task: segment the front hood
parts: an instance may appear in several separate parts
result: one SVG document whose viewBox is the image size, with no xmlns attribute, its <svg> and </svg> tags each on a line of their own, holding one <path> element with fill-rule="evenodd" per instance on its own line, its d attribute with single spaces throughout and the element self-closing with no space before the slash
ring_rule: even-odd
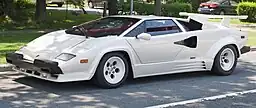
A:
<svg viewBox="0 0 256 108">
<path fill-rule="evenodd" d="M 66 35 L 65 30 L 59 30 L 61 31 L 57 31 L 46 34 L 36 39 L 29 43 L 18 51 L 20 53 L 24 54 L 24 58 L 29 60 L 40 59 L 48 59 L 50 60 L 55 58 L 60 54 L 61 54 L 63 50 L 71 48 L 81 43 L 86 40 L 86 37 L 82 36 L 67 34 Z"/>
</svg>

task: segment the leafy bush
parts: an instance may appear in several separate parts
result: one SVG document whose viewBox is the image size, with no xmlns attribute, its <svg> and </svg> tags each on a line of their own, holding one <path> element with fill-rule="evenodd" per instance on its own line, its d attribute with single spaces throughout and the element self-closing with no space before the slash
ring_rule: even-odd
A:
<svg viewBox="0 0 256 108">
<path fill-rule="evenodd" d="M 248 18 L 246 20 L 242 20 L 242 21 L 249 22 L 256 22 L 256 2 L 243 2 L 239 3 L 239 4 L 237 8 L 238 15 L 248 15 Z"/>
<path fill-rule="evenodd" d="M 192 7 L 191 4 L 185 3 L 174 3 L 172 4 L 163 4 L 161 9 L 163 17 L 164 16 L 168 16 L 179 17 L 179 12 L 190 12 L 192 11 Z M 134 12 L 135 10 L 138 14 L 143 15 L 153 15 L 154 13 L 154 8 L 155 8 L 154 4 L 141 3 L 135 2 L 134 5 Z M 123 11 L 125 12 L 129 12 L 130 8 L 130 4 L 125 4 L 123 7 Z"/>
<path fill-rule="evenodd" d="M 174 3 L 172 4 L 164 4 L 162 7 L 162 14 L 165 16 L 170 16 L 179 17 L 179 13 L 182 12 L 192 12 L 192 8 L 191 4 L 185 3 Z"/>
<path fill-rule="evenodd" d="M 35 3 L 32 3 L 31 0 L 18 0 L 15 2 L 15 6 L 16 10 L 23 9 L 28 9 L 35 8 Z"/>
</svg>

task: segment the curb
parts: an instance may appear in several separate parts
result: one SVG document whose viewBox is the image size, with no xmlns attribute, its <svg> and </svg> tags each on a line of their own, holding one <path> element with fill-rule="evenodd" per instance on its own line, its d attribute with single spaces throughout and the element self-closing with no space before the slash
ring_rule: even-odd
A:
<svg viewBox="0 0 256 108">
<path fill-rule="evenodd" d="M 0 72 L 8 71 L 12 71 L 13 65 L 9 64 L 0 64 Z"/>
<path fill-rule="evenodd" d="M 256 46 L 252 47 L 251 48 L 251 52 L 254 51 L 256 51 Z"/>
</svg>

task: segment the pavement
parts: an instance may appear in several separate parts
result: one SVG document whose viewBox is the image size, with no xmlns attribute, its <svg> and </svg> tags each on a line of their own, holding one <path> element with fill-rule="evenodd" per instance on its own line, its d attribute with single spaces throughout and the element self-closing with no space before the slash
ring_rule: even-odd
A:
<svg viewBox="0 0 256 108">
<path fill-rule="evenodd" d="M 84 81 L 65 83 L 56 83 L 25 76 L 17 72 L 11 71 L 0 72 L 0 108 L 10 108 L 37 107 L 42 108 L 46 107 L 53 108 L 117 108 L 144 108 L 142 107 L 161 108 L 157 105 L 168 105 L 165 107 L 170 107 L 168 104 L 174 105 L 173 108 L 206 108 L 204 107 L 215 108 L 219 107 L 222 108 L 242 108 L 246 107 L 251 108 L 256 108 L 255 102 L 256 90 L 256 52 L 251 52 L 243 55 L 239 60 L 238 65 L 233 74 L 229 76 L 217 76 L 208 72 L 198 72 L 178 74 L 167 75 L 150 77 L 128 80 L 124 85 L 119 88 L 113 89 L 101 89 L 97 87 L 90 81 Z M 198 100 L 196 101 L 190 101 L 192 100 Z M 183 104 L 176 104 L 181 103 Z"/>
</svg>

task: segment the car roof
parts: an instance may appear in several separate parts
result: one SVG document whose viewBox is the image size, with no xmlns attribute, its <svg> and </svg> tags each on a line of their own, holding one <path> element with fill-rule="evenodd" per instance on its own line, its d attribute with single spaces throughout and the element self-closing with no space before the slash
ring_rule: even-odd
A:
<svg viewBox="0 0 256 108">
<path fill-rule="evenodd" d="M 148 16 L 144 15 L 116 15 L 112 16 L 109 17 L 118 17 L 131 18 L 140 19 L 145 20 L 158 19 L 175 19 L 177 18 L 169 17 L 158 16 L 152 15 L 146 15 Z"/>
</svg>

